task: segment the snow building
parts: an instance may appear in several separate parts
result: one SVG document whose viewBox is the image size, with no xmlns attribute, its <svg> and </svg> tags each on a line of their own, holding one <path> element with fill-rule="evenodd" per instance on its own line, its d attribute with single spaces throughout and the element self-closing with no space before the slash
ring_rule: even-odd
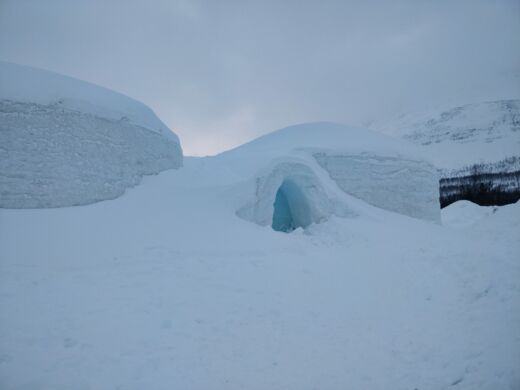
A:
<svg viewBox="0 0 520 390">
<path fill-rule="evenodd" d="M 118 93 L 86 82 L 46 71 L 0 61 L 0 208 L 36 208 L 59 207 L 87 204 L 120 196 L 126 188 L 137 185 L 143 176 L 182 166 L 183 156 L 178 137 L 160 121 L 153 111 L 141 103 Z"/>
<path fill-rule="evenodd" d="M 220 162 L 226 162 L 236 174 L 249 179 L 249 191 L 237 213 L 240 217 L 264 226 L 270 226 L 275 230 L 289 232 L 299 227 L 305 228 L 311 224 L 324 221 L 332 215 L 349 216 L 363 213 L 367 205 L 421 219 L 440 222 L 440 214 L 437 172 L 433 165 L 423 159 L 412 146 L 401 140 L 394 139 L 365 129 L 360 129 L 333 123 L 321 122 L 293 126 L 279 130 L 218 156 Z"/>
</svg>

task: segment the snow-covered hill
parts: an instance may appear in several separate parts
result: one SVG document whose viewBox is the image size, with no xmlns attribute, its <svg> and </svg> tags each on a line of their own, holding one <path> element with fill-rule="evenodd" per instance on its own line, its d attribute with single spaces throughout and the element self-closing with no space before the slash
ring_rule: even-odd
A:
<svg viewBox="0 0 520 390">
<path fill-rule="evenodd" d="M 155 174 L 166 169 L 177 168 L 182 165 L 182 151 L 177 136 L 162 123 L 148 107 L 121 94 L 84 82 L 50 72 L 0 61 L 0 208 L 26 208 L 59 207 L 86 204 L 119 196 L 128 188 L 139 183 L 143 175 Z"/>
<path fill-rule="evenodd" d="M 403 138 L 416 144 L 429 159 L 438 167 L 441 178 L 440 187 L 441 205 L 445 206 L 460 199 L 466 199 L 484 205 L 502 205 L 516 202 L 520 197 L 520 100 L 501 100 L 457 107 L 439 112 L 403 115 L 393 120 L 372 124 L 372 128 L 388 134 Z"/>
<path fill-rule="evenodd" d="M 441 169 L 458 169 L 478 163 L 494 163 L 515 156 L 520 156 L 520 100 L 500 100 L 475 104 L 470 104 L 437 112 L 415 113 L 404 115 L 390 120 L 373 123 L 371 128 L 393 136 L 401 137 L 419 145 L 424 146 L 423 150 L 435 163 Z"/>
</svg>

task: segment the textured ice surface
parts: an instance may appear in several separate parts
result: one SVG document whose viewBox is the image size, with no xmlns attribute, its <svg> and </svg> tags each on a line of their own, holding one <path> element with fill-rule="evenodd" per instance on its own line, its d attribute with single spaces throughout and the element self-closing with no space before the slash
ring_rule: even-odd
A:
<svg viewBox="0 0 520 390">
<path fill-rule="evenodd" d="M 177 168 L 182 165 L 182 151 L 177 136 L 166 127 L 148 107 L 119 93 L 85 82 L 50 72 L 0 61 L 0 208 L 41 208 L 80 205 L 115 198 L 123 193 L 126 188 L 136 185 L 143 175 L 155 174 L 166 169 Z"/>
<path fill-rule="evenodd" d="M 245 178 L 256 177 L 256 189 L 250 200 L 251 210 L 245 213 L 243 208 L 238 214 L 263 226 L 271 225 L 276 194 L 282 183 L 292 175 L 300 178 L 301 182 L 292 180 L 303 194 L 312 211 L 311 222 L 323 221 L 333 214 L 340 215 L 352 214 L 352 199 L 346 199 L 341 195 L 329 196 L 337 187 L 343 193 L 374 206 L 413 217 L 440 222 L 439 188 L 438 174 L 434 166 L 422 159 L 412 144 L 371 131 L 328 122 L 318 122 L 293 126 L 276 131 L 217 157 L 215 162 L 226 164 L 232 171 Z M 275 162 L 284 161 L 282 165 Z"/>
<path fill-rule="evenodd" d="M 274 207 L 272 226 L 274 230 L 279 231 L 289 232 L 299 227 L 305 228 L 312 223 L 310 216 L 310 206 L 306 198 L 304 193 L 300 187 L 290 179 L 286 179 L 278 189 L 273 207 Z"/>
<path fill-rule="evenodd" d="M 368 154 L 367 153 L 354 155 L 335 153 L 320 152 L 313 155 L 320 165 L 326 170 L 342 190 L 374 206 L 417 218 L 440 221 L 440 209 L 438 193 L 438 174 L 433 166 L 422 161 Z"/>
<path fill-rule="evenodd" d="M 255 189 L 252 201 L 237 212 L 239 216 L 257 223 L 263 226 L 270 225 L 276 230 L 290 231 L 297 227 L 306 227 L 312 223 L 317 223 L 325 220 L 333 213 L 333 206 L 320 180 L 310 167 L 301 162 L 291 161 L 284 161 L 275 164 L 259 174 L 255 181 Z"/>
<path fill-rule="evenodd" d="M 182 164 L 182 151 L 175 137 L 168 137 L 124 120 L 105 119 L 94 115 L 57 106 L 15 102 L 4 100 L 0 102 L 0 208 L 39 208 L 81 205 L 118 197 L 128 188 L 139 183 L 143 175 L 154 174 L 169 168 L 179 168 Z"/>
</svg>

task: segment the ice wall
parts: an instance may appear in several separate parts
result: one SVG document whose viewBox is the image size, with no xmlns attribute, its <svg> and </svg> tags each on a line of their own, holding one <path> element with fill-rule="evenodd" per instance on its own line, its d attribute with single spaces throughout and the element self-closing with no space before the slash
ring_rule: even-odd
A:
<svg viewBox="0 0 520 390">
<path fill-rule="evenodd" d="M 365 153 L 353 154 L 334 152 L 320 152 L 313 155 L 321 167 L 325 169 L 331 177 L 343 191 L 360 199 L 374 206 L 413 217 L 440 222 L 440 214 L 438 176 L 436 169 L 429 163 L 410 159 Z"/>
<path fill-rule="evenodd" d="M 40 104 L 0 100 L 0 208 L 42 208 L 81 205 L 118 197 L 128 188 L 139 183 L 143 175 L 155 174 L 166 169 L 177 168 L 182 165 L 182 151 L 176 136 L 155 132 L 125 120 L 108 119 L 91 114 L 62 107 L 58 104 Z"/>
</svg>

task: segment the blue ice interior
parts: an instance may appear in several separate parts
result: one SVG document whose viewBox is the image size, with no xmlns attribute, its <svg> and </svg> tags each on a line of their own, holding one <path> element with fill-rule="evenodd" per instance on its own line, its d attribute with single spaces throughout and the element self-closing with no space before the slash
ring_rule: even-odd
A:
<svg viewBox="0 0 520 390">
<path fill-rule="evenodd" d="M 301 189 L 292 180 L 285 179 L 277 191 L 274 203 L 274 209 L 272 223 L 273 231 L 290 232 L 299 227 L 304 228 L 311 224 L 310 210 L 307 199 Z"/>
</svg>

